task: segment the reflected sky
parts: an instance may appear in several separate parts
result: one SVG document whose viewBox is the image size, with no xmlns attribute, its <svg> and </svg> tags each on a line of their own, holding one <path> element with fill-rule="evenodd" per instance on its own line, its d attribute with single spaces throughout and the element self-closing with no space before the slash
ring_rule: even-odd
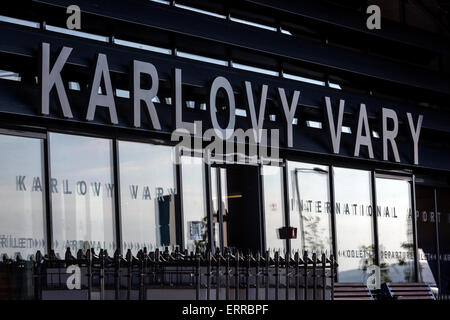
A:
<svg viewBox="0 0 450 320">
<path fill-rule="evenodd" d="M 411 209 L 411 189 L 409 181 L 396 179 L 376 178 L 377 204 L 382 207 L 382 215 L 377 217 L 380 253 L 380 264 L 386 267 L 382 271 L 382 275 L 387 281 L 400 282 L 409 281 L 413 279 L 414 272 L 413 255 L 413 235 Z M 384 211 L 387 207 L 390 211 L 390 217 L 394 214 L 393 209 L 395 209 L 395 218 L 384 217 Z"/>
<path fill-rule="evenodd" d="M 19 251 L 24 259 L 40 250 L 44 252 L 46 239 L 44 223 L 45 219 L 43 173 L 43 141 L 39 139 L 0 135 L 0 149 L 2 153 L 0 160 L 0 230 L 0 254 L 8 254 L 11 258 Z M 24 176 L 23 184 L 17 185 L 17 176 Z M 35 188 L 32 187 L 35 180 Z M 42 188 L 38 188 L 39 182 Z"/>
<path fill-rule="evenodd" d="M 206 242 L 195 240 L 197 235 L 196 228 L 197 224 L 201 224 L 203 236 L 206 236 L 206 224 L 207 226 L 206 215 L 205 196 L 204 191 L 205 189 L 204 166 L 202 158 L 182 156 L 181 158 L 182 172 L 183 212 L 184 218 L 184 233 L 185 247 L 189 250 L 195 250 L 196 244 L 203 248 Z"/>
<path fill-rule="evenodd" d="M 153 250 L 170 244 L 161 241 L 161 234 L 167 232 L 172 234 L 170 245 L 175 245 L 175 213 L 169 209 L 173 206 L 173 195 L 176 191 L 174 170 L 173 151 L 172 147 L 120 141 L 119 146 L 121 208 L 123 248 L 125 252 L 129 247 L 134 254 L 143 247 Z M 166 219 L 160 222 L 160 214 L 170 214 L 168 226 Z"/>
<path fill-rule="evenodd" d="M 52 178 L 58 182 L 58 192 L 52 192 L 53 235 L 55 252 L 63 256 L 68 245 L 72 250 L 85 249 L 91 247 L 104 247 L 110 252 L 115 249 L 115 240 L 113 202 L 113 191 L 107 187 L 113 185 L 112 162 L 112 140 L 70 135 L 50 133 L 50 161 Z M 64 193 L 64 180 L 67 180 L 68 187 Z"/>
<path fill-rule="evenodd" d="M 370 256 L 373 252 L 373 217 L 367 214 L 363 215 L 344 214 L 342 207 L 341 213 L 336 215 L 336 230 L 338 259 L 339 269 L 339 281 L 344 282 L 364 282 L 367 277 L 365 270 L 368 266 L 372 265 L 374 261 Z M 342 206 L 346 204 L 368 207 L 372 205 L 371 188 L 371 175 L 370 171 L 334 167 L 335 199 Z"/>
</svg>

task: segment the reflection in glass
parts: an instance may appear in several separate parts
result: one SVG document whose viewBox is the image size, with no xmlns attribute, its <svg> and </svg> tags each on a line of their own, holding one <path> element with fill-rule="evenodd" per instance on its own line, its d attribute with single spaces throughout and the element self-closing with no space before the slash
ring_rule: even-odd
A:
<svg viewBox="0 0 450 320">
<path fill-rule="evenodd" d="M 331 215 L 330 204 L 328 167 L 312 164 L 288 161 L 289 183 L 290 215 L 290 225 L 297 228 L 297 239 L 291 239 L 291 247 L 294 251 L 298 250 L 302 251 L 306 250 L 311 253 L 315 252 L 319 254 L 324 253 L 329 254 L 332 248 L 330 219 Z"/>
<path fill-rule="evenodd" d="M 114 192 L 112 158 L 112 140 L 71 135 L 51 133 L 50 138 L 51 196 L 52 200 L 53 248 L 62 258 L 68 246 L 74 255 L 79 248 L 85 250 L 89 248 L 99 249 L 104 248 L 110 252 L 116 249 L 115 238 L 113 202 Z"/>
<path fill-rule="evenodd" d="M 377 216 L 381 278 L 382 282 L 407 282 L 414 281 L 414 252 L 411 203 L 411 195 L 410 182 L 405 180 L 382 178 L 376 178 L 377 208 Z"/>
<path fill-rule="evenodd" d="M 337 251 L 338 273 L 338 280 L 341 282 L 366 282 L 367 276 L 366 271 L 368 267 L 374 264 L 374 247 L 373 224 L 373 215 L 371 189 L 371 173 L 368 171 L 334 167 L 335 200 L 336 246 Z"/>
<path fill-rule="evenodd" d="M 189 250 L 193 250 L 197 247 L 202 250 L 206 249 L 207 243 L 207 218 L 205 202 L 205 187 L 204 166 L 202 158 L 183 156 L 181 158 L 182 186 L 183 198 L 184 234 L 184 240 L 185 248 Z"/>
<path fill-rule="evenodd" d="M 223 242 L 223 246 L 225 249 L 228 245 L 227 231 L 228 209 L 228 201 L 227 178 L 227 169 L 225 168 L 211 167 L 211 187 L 213 223 L 213 229 L 214 245 L 217 249 L 221 247 L 221 239 Z M 221 238 L 220 231 L 220 213 L 222 220 L 223 227 L 222 229 L 223 235 Z"/>
<path fill-rule="evenodd" d="M 438 188 L 437 191 L 438 215 L 439 248 L 440 250 L 440 288 L 439 292 L 441 299 L 450 300 L 450 190 L 442 188 Z"/>
<path fill-rule="evenodd" d="M 417 226 L 417 234 L 419 274 L 419 282 L 423 282 L 427 284 L 432 288 L 437 288 L 438 282 L 438 271 L 436 233 L 436 222 L 434 208 L 434 188 L 422 186 L 416 186 Z"/>
<path fill-rule="evenodd" d="M 44 254 L 46 248 L 44 191 L 45 184 L 43 169 L 43 141 L 39 139 L 0 135 L 0 149 L 2 153 L 0 159 L 0 254 L 6 254 L 13 259 L 18 252 L 24 260 L 35 254 L 38 249 Z"/>
<path fill-rule="evenodd" d="M 119 141 L 119 147 L 121 210 L 123 250 L 131 249 L 134 254 L 144 247 L 150 250 L 161 249 L 167 246 L 176 245 L 175 205 L 174 198 L 176 192 L 174 172 L 173 147 Z"/>
<path fill-rule="evenodd" d="M 264 213 L 266 245 L 267 250 L 281 250 L 285 249 L 285 240 L 280 238 L 279 229 L 285 226 L 285 218 L 283 202 L 283 168 L 272 166 L 263 166 L 262 170 L 263 172 L 264 208 Z"/>
</svg>

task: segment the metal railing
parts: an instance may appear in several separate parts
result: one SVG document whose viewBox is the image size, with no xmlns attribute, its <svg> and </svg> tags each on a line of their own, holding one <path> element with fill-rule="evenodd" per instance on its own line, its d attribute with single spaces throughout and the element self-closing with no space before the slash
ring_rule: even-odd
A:
<svg viewBox="0 0 450 320">
<path fill-rule="evenodd" d="M 129 249 L 124 257 L 117 250 L 112 257 L 103 248 L 96 254 L 94 248 L 84 252 L 80 249 L 74 257 L 68 247 L 64 259 L 58 259 L 53 251 L 44 257 L 39 250 L 31 261 L 22 260 L 19 255 L 15 260 L 4 256 L 0 264 L 0 275 L 15 279 L 9 288 L 0 288 L 3 292 L 1 297 L 44 300 L 50 299 L 123 300 L 171 299 L 200 300 L 328 300 L 333 299 L 334 282 L 337 265 L 333 256 L 320 255 L 320 260 L 316 254 L 285 254 L 281 256 L 279 252 L 262 254 L 225 249 L 222 254 L 219 250 L 214 254 L 210 252 L 192 252 L 175 250 L 171 252 L 156 250 L 148 253 L 145 248 L 133 256 Z"/>
</svg>

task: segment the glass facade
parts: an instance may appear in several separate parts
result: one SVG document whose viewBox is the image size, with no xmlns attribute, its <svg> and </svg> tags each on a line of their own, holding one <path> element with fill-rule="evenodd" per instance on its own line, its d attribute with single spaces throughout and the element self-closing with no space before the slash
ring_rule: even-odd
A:
<svg viewBox="0 0 450 320">
<path fill-rule="evenodd" d="M 414 278 L 414 253 L 413 230 L 413 221 L 411 203 L 411 185 L 409 180 L 405 180 L 388 178 L 376 178 L 377 216 L 379 248 L 380 254 L 381 280 L 384 282 L 411 282 Z"/>
<path fill-rule="evenodd" d="M 258 172 L 258 168 L 226 164 L 210 168 L 210 199 L 207 198 L 206 168 L 202 158 L 182 156 L 178 167 L 175 161 L 175 149 L 169 146 L 56 133 L 49 133 L 47 142 L 43 139 L 0 134 L 0 147 L 6 151 L 1 159 L 0 186 L 2 203 L 7 203 L 0 208 L 1 252 L 13 256 L 19 252 L 25 258 L 39 250 L 47 252 L 46 186 L 50 192 L 52 241 L 51 246 L 61 258 L 69 247 L 74 255 L 79 250 L 106 248 L 110 254 L 116 249 L 119 238 L 123 254 L 130 248 L 134 255 L 144 247 L 151 250 L 180 245 L 189 250 L 209 248 L 209 228 L 214 248 L 250 246 L 271 251 L 286 250 L 289 241 L 292 252 L 325 253 L 337 252 L 338 280 L 342 282 L 366 282 L 369 269 L 378 258 L 382 281 L 403 282 L 415 282 L 414 231 L 411 178 L 375 174 L 371 171 L 292 161 L 286 161 L 286 168 L 266 165 L 261 167 L 261 205 L 257 203 L 259 195 L 250 189 L 257 187 L 258 180 L 247 172 Z M 419 279 L 433 286 L 441 285 L 443 294 L 448 291 L 448 218 L 450 210 L 448 189 L 437 190 L 438 208 L 435 214 L 433 188 L 417 187 L 417 211 Z M 287 217 L 290 226 L 297 229 L 297 235 L 288 241 L 281 236 L 280 230 L 287 225 Z M 48 143 L 49 185 L 45 184 L 45 143 Z M 289 212 L 285 213 L 284 192 L 284 171 L 287 171 L 287 191 Z M 115 168 L 118 175 L 120 201 L 115 202 Z M 264 215 L 250 214 L 250 208 L 259 208 Z M 211 227 L 208 220 L 208 200 L 211 206 Z M 181 212 L 176 201 L 181 195 Z M 334 227 L 336 242 L 331 241 Z M 115 151 L 118 168 L 114 165 Z M 378 239 L 378 253 L 374 248 Z M 439 241 L 440 251 L 436 249 Z"/>
<path fill-rule="evenodd" d="M 162 146 L 140 143 L 119 141 L 118 145 L 120 181 L 122 246 L 123 250 L 131 249 L 134 255 L 144 247 L 150 250 L 157 248 L 162 249 L 166 246 L 176 246 L 176 230 L 175 197 L 176 193 L 174 155 L 173 147 Z"/>
<path fill-rule="evenodd" d="M 43 157 L 43 141 L 39 139 L 0 135 L 0 149 L 2 153 L 0 160 L 0 232 L 0 253 L 13 258 L 18 254 L 25 259 L 34 254 L 39 250 L 44 253 L 46 251 L 47 237 L 45 233 L 45 187 Z"/>
<path fill-rule="evenodd" d="M 440 269 L 440 294 L 442 298 L 450 299 L 450 190 L 442 188 L 437 191 L 438 207 L 438 218 L 437 222 L 438 226 L 439 253 Z"/>
<path fill-rule="evenodd" d="M 285 214 L 283 196 L 284 196 L 283 181 L 283 168 L 272 166 L 263 166 L 263 176 L 264 204 L 264 216 L 265 228 L 266 250 L 284 250 L 286 247 L 286 241 L 280 238 L 279 230 L 286 225 L 285 220 Z"/>
<path fill-rule="evenodd" d="M 375 253 L 373 226 L 373 214 L 371 190 L 371 172 L 367 171 L 335 167 L 333 171 L 334 177 L 335 200 L 336 242 L 337 261 L 339 265 L 339 270 L 338 279 L 342 282 L 365 282 L 367 277 L 367 268 L 374 264 L 374 251 Z"/>
<path fill-rule="evenodd" d="M 438 269 L 436 231 L 436 223 L 434 205 L 434 189 L 430 187 L 418 186 L 416 190 L 417 220 L 418 240 L 419 280 L 426 283 L 431 287 L 437 287 L 438 283 Z"/>
<path fill-rule="evenodd" d="M 74 255 L 80 248 L 84 251 L 89 248 L 99 249 L 103 248 L 112 253 L 116 247 L 114 203 L 114 192 L 112 150 L 112 141 L 108 139 L 103 139 L 55 133 L 51 133 L 49 139 L 50 151 L 50 168 L 51 178 L 50 182 L 53 232 L 53 249 L 63 258 L 67 247 L 71 249 Z"/>
<path fill-rule="evenodd" d="M 450 299 L 450 253 L 448 247 L 450 243 L 449 224 L 450 226 L 450 209 L 449 202 L 450 193 L 449 189 L 441 187 L 423 186 L 416 188 L 417 211 L 418 244 L 419 276 L 419 280 L 426 283 L 437 291 L 442 299 Z"/>
<path fill-rule="evenodd" d="M 181 169 L 182 175 L 181 179 L 182 183 L 182 197 L 183 201 L 182 206 L 184 219 L 183 223 L 184 241 L 185 247 L 189 250 L 193 250 L 197 247 L 203 250 L 206 249 L 208 241 L 208 228 L 206 207 L 205 184 L 205 173 L 204 164 L 202 158 L 182 156 L 181 159 Z"/>
<path fill-rule="evenodd" d="M 330 193 L 328 167 L 305 163 L 288 161 L 287 165 L 288 169 L 288 182 L 290 206 L 290 224 L 298 230 L 296 239 L 291 239 L 291 249 L 294 251 L 306 251 L 319 254 L 332 252 L 331 221 Z"/>
</svg>

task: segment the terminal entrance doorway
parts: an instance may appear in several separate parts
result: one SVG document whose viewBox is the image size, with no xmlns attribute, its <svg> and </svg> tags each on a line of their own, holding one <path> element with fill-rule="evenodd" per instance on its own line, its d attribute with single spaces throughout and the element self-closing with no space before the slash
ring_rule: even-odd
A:
<svg viewBox="0 0 450 320">
<path fill-rule="evenodd" d="M 251 165 L 227 164 L 225 165 L 215 165 L 211 166 L 210 178 L 212 222 L 213 243 L 213 248 L 219 248 L 223 251 L 226 248 L 245 250 L 249 249 L 255 252 L 262 249 L 262 212 L 259 167 Z"/>
</svg>

